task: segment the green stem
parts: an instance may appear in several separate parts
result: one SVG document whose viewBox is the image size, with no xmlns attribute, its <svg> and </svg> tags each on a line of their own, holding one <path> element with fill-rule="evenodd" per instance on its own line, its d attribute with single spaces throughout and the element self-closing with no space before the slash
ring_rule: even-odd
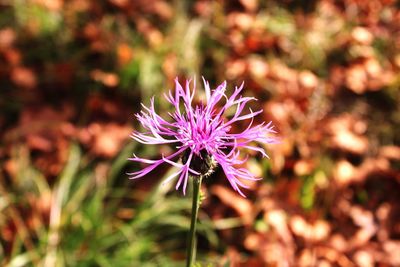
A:
<svg viewBox="0 0 400 267">
<path fill-rule="evenodd" d="M 200 189 L 202 180 L 202 176 L 198 176 L 200 177 L 192 177 L 193 183 L 193 190 L 192 207 L 191 222 L 189 236 L 188 241 L 187 254 L 187 258 L 186 267 L 192 267 L 192 265 L 195 261 L 196 251 L 196 228 L 198 212 L 200 205 Z"/>
</svg>

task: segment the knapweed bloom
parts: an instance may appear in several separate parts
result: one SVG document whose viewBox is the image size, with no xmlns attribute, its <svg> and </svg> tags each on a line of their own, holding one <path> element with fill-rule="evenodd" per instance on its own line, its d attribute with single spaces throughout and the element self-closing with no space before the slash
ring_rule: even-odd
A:
<svg viewBox="0 0 400 267">
<path fill-rule="evenodd" d="M 245 196 L 239 188 L 248 188 L 241 180 L 260 180 L 249 171 L 241 166 L 248 158 L 240 156 L 240 149 L 248 149 L 258 152 L 267 157 L 264 148 L 256 145 L 256 143 L 263 144 L 277 143 L 277 139 L 271 135 L 275 132 L 271 123 L 263 123 L 253 126 L 253 118 L 262 112 L 262 110 L 253 112 L 250 108 L 246 108 L 247 104 L 256 98 L 240 96 L 240 93 L 243 89 L 243 82 L 240 87 L 236 87 L 232 95 L 228 97 L 226 93 L 226 81 L 212 91 L 209 84 L 203 77 L 205 93 L 205 101 L 195 103 L 195 81 L 191 90 L 191 81 L 187 81 L 184 89 L 176 78 L 175 83 L 175 91 L 164 95 L 168 102 L 173 105 L 174 111 L 168 114 L 169 118 L 165 119 L 156 113 L 154 105 L 154 96 L 151 100 L 150 108 L 143 105 L 144 110 L 135 115 L 146 131 L 142 133 L 135 130 L 131 135 L 132 138 L 141 143 L 148 145 L 155 145 L 172 144 L 177 150 L 173 153 L 156 160 L 140 158 L 134 155 L 130 160 L 148 165 L 144 169 L 128 174 L 133 179 L 143 177 L 160 165 L 164 163 L 177 167 L 177 171 L 165 179 L 164 184 L 179 176 L 176 186 L 177 191 L 182 184 L 184 194 L 185 193 L 189 177 L 201 176 L 206 177 L 211 174 L 218 164 L 221 167 L 234 190 Z M 231 131 L 234 124 L 245 120 L 249 121 L 244 129 L 239 133 Z M 228 109 L 234 111 L 229 119 L 224 116 Z"/>
</svg>

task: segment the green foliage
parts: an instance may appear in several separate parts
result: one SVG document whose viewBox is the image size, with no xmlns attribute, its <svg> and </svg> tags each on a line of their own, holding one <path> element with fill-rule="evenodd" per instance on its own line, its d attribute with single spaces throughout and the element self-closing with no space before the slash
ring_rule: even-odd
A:
<svg viewBox="0 0 400 267">
<path fill-rule="evenodd" d="M 305 209 L 309 210 L 313 208 L 315 200 L 315 181 L 313 176 L 308 176 L 303 179 L 303 184 L 301 190 L 300 200 L 301 206 Z"/>
<path fill-rule="evenodd" d="M 156 186 L 151 192 L 147 193 L 137 189 L 127 187 L 124 181 L 122 186 L 112 185 L 119 179 L 127 179 L 122 170 L 126 162 L 126 158 L 132 151 L 131 145 L 120 154 L 108 168 L 107 177 L 100 176 L 93 171 L 92 164 L 88 162 L 77 144 L 71 144 L 67 164 L 51 190 L 41 175 L 27 163 L 25 173 L 31 173 L 29 183 L 20 184 L 19 194 L 8 194 L 7 199 L 17 199 L 18 195 L 22 195 L 34 190 L 36 196 L 51 193 L 51 203 L 50 220 L 48 229 L 43 222 L 35 237 L 39 241 L 29 252 L 20 239 L 14 246 L 14 252 L 6 265 L 10 267 L 19 266 L 63 266 L 175 266 L 180 264 L 172 261 L 169 254 L 181 251 L 183 257 L 186 236 L 190 221 L 187 215 L 190 210 L 190 199 L 179 196 L 169 194 L 171 188 L 167 186 Z M 204 222 L 199 225 L 200 234 L 213 245 L 217 245 L 217 239 L 210 223 L 204 218 Z M 133 214 L 128 218 L 120 218 L 119 212 L 128 210 Z M 3 202 L 3 210 L 12 209 L 13 203 Z M 21 160 L 30 161 L 26 157 Z"/>
</svg>

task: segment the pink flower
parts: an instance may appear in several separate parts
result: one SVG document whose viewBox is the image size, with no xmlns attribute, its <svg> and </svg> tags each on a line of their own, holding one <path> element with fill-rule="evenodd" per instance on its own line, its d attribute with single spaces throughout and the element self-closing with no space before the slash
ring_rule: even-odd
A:
<svg viewBox="0 0 400 267">
<path fill-rule="evenodd" d="M 165 179 L 164 184 L 179 176 L 176 186 L 176 190 L 183 184 L 183 192 L 185 193 L 189 176 L 209 176 L 218 164 L 220 165 L 233 189 L 244 196 L 240 188 L 248 188 L 241 180 L 260 180 L 245 168 L 240 167 L 247 159 L 240 159 L 240 149 L 242 148 L 256 151 L 268 158 L 264 148 L 254 145 L 254 143 L 269 144 L 280 142 L 270 134 L 275 133 L 271 122 L 253 126 L 253 118 L 264 111 L 260 110 L 255 112 L 250 109 L 245 115 L 244 113 L 247 103 L 256 99 L 252 97 L 243 97 L 239 95 L 243 88 L 243 82 L 240 87 L 236 87 L 231 97 L 226 96 L 226 81 L 218 86 L 215 90 L 211 90 L 208 82 L 203 78 L 206 99 L 206 103 L 193 104 L 195 92 L 195 82 L 191 91 L 190 87 L 191 81 L 186 81 L 185 90 L 175 78 L 176 89 L 174 94 L 170 91 L 165 97 L 174 107 L 174 113 L 168 113 L 171 119 L 167 120 L 157 114 L 154 107 L 154 97 L 152 98 L 150 107 L 143 106 L 144 110 L 135 116 L 147 131 L 143 133 L 135 131 L 131 134 L 132 138 L 141 143 L 150 145 L 173 144 L 176 149 L 171 155 L 155 160 L 140 158 L 135 155 L 128 160 L 149 164 L 143 169 L 129 174 L 131 179 L 136 179 L 144 176 L 163 163 L 178 167 L 177 171 Z M 232 124 L 249 119 L 248 127 L 240 133 L 231 132 Z M 224 118 L 225 111 L 232 107 L 236 109 L 234 115 L 228 119 Z M 221 109 L 216 105 L 220 102 L 224 103 Z"/>
</svg>

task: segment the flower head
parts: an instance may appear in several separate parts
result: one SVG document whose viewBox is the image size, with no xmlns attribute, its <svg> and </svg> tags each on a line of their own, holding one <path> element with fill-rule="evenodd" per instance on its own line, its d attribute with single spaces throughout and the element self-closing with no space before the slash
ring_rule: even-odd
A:
<svg viewBox="0 0 400 267">
<path fill-rule="evenodd" d="M 221 167 L 233 189 L 244 196 L 240 188 L 248 188 L 241 180 L 260 180 L 245 168 L 239 166 L 247 160 L 240 157 L 240 149 L 247 149 L 256 151 L 268 158 L 264 148 L 254 145 L 254 143 L 268 144 L 279 142 L 271 134 L 275 132 L 271 123 L 263 123 L 253 126 L 253 118 L 262 112 L 262 110 L 254 112 L 249 108 L 247 112 L 246 106 L 249 101 L 256 100 L 252 97 L 244 97 L 239 94 L 243 89 L 243 82 L 240 87 L 236 87 L 232 95 L 228 97 L 225 93 L 226 89 L 226 81 L 212 91 L 208 82 L 203 78 L 205 93 L 205 103 L 193 104 L 195 93 L 195 82 L 191 91 L 191 80 L 187 81 L 184 89 L 176 78 L 175 80 L 175 91 L 164 95 L 168 102 L 174 106 L 174 113 L 168 113 L 170 119 L 166 120 L 156 113 L 154 105 L 154 96 L 151 100 L 150 108 L 143 105 L 143 110 L 135 115 L 146 131 L 142 133 L 136 131 L 131 134 L 132 138 L 141 143 L 150 145 L 173 144 L 176 150 L 173 154 L 155 160 L 140 158 L 134 155 L 130 160 L 147 164 L 145 168 L 129 174 L 131 179 L 143 177 L 163 163 L 178 167 L 177 171 L 165 179 L 164 184 L 179 176 L 176 186 L 176 190 L 182 185 L 185 193 L 189 176 L 209 176 L 218 164 Z M 247 127 L 241 132 L 237 133 L 231 132 L 233 123 L 249 120 Z M 230 108 L 236 109 L 233 116 L 228 119 L 224 117 L 224 113 Z"/>
</svg>

